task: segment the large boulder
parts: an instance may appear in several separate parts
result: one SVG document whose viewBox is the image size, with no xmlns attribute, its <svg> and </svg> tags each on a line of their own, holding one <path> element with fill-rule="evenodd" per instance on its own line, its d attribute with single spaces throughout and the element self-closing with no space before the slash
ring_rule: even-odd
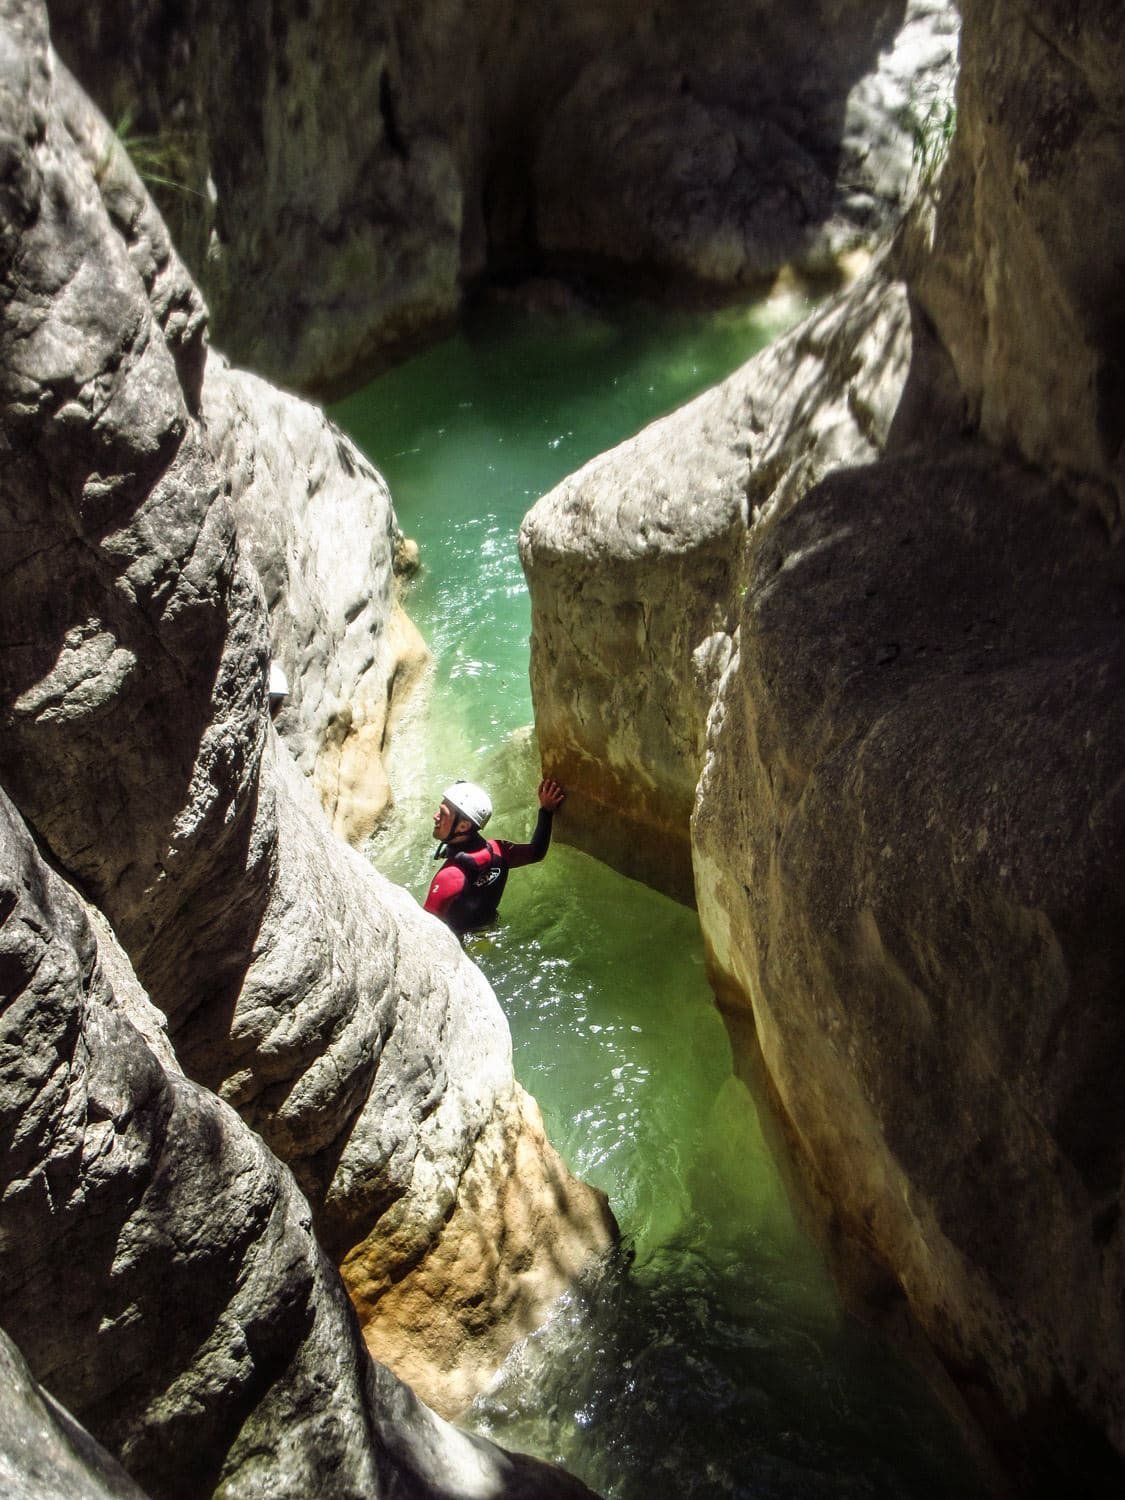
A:
<svg viewBox="0 0 1125 1500">
<path fill-rule="evenodd" d="M 445 1340 L 423 1330 L 433 1359 L 412 1364 L 426 1393 L 449 1409 L 487 1378 L 504 1345 L 530 1328 L 578 1269 L 610 1245 L 613 1229 L 605 1200 L 567 1175 L 512 1076 L 510 1041 L 495 997 L 449 933 L 334 836 L 301 773 L 275 735 L 265 707 L 270 628 L 260 582 L 240 546 L 225 474 L 202 410 L 205 353 L 203 307 L 136 179 L 106 154 L 87 104 L 49 51 L 41 6 L 7 4 L 0 98 L 6 166 L 0 188 L 0 434 L 6 586 L 0 598 L 0 778 L 47 852 L 107 918 L 149 995 L 165 1015 L 178 1058 L 192 1078 L 230 1100 L 300 1177 L 324 1241 L 338 1259 L 354 1251 L 370 1309 L 375 1285 L 435 1284 L 435 1265 L 456 1267 Z M 526 1215 L 498 1182 L 493 1217 L 457 1218 L 458 1193 L 492 1170 L 519 1166 L 532 1196 L 555 1202 L 556 1216 Z M 383 1315 L 378 1346 L 387 1359 L 411 1359 L 421 1334 Z M 481 1226 L 504 1253 L 496 1260 L 435 1250 L 462 1225 L 474 1246 Z M 492 1309 L 507 1332 L 480 1339 L 481 1307 Z"/>
<path fill-rule="evenodd" d="M 275 741 L 258 789 L 261 798 L 276 784 L 277 825 L 271 888 L 240 993 L 235 1003 L 195 1013 L 174 1035 L 188 1069 L 227 1098 L 293 1169 L 313 1204 L 319 1235 L 344 1272 L 373 1353 L 405 1376 L 423 1397 L 443 1413 L 457 1413 L 486 1384 L 515 1340 L 542 1324 L 556 1298 L 610 1249 L 616 1230 L 604 1195 L 574 1179 L 545 1136 L 538 1109 L 514 1079 L 508 1026 L 492 991 L 451 933 L 330 833 L 298 768 Z"/>
<path fill-rule="evenodd" d="M 751 1009 L 772 1095 L 798 1159 L 841 1234 L 891 1274 L 942 1356 L 982 1404 L 995 1398 L 1027 1444 L 1049 1429 L 1059 1473 L 1083 1462 L 1067 1445 L 1083 1424 L 1125 1453 L 1125 1247 L 1120 1229 L 1125 1113 L 1117 1080 L 1125 1055 L 1120 988 L 1125 956 L 1125 638 L 1120 617 L 1121 561 L 1098 522 L 1036 471 L 973 448 L 944 455 L 928 450 L 835 474 L 755 533 L 738 645 L 714 709 L 693 831 L 698 904 L 713 976 L 726 1005 Z"/>
<path fill-rule="evenodd" d="M 323 394 L 356 385 L 365 371 L 448 325 L 458 312 L 464 289 L 489 270 L 506 275 L 550 257 L 703 281 L 728 292 L 791 263 L 824 271 L 842 249 L 879 238 L 901 212 L 916 171 L 915 131 L 951 87 L 958 15 L 951 0 L 814 0 L 794 11 L 771 0 L 717 0 L 705 7 L 654 7 L 646 0 L 528 5 L 509 0 L 388 0 L 366 7 L 284 0 L 249 7 L 226 0 L 50 0 L 59 51 L 147 164 L 186 259 L 208 296 L 220 344 L 239 362 L 291 387 Z"/>
<path fill-rule="evenodd" d="M 141 1493 L 80 1429 L 71 1412 L 152 1497 L 302 1497 L 325 1492 L 358 1500 L 388 1492 L 435 1500 L 478 1495 L 576 1497 L 589 1493 L 567 1476 L 456 1431 L 427 1410 L 389 1371 L 369 1360 L 343 1286 L 313 1235 L 310 1209 L 291 1175 L 230 1107 L 186 1078 L 159 1039 L 151 1008 L 99 918 L 44 861 L 14 808 L 0 791 L 0 1297 L 4 1326 L 49 1394 L 40 1392 L 6 1340 L 0 1341 L 0 1375 L 6 1395 L 0 1430 L 0 1472 L 12 1481 L 5 1494 L 134 1498 Z"/>
<path fill-rule="evenodd" d="M 728 380 L 570 476 L 534 506 L 521 527 L 520 550 L 532 600 L 531 680 L 539 744 L 546 764 L 574 793 L 568 803 L 566 838 L 681 900 L 693 899 L 689 820 L 702 765 L 706 717 L 730 654 L 744 582 L 747 529 L 839 465 L 869 461 L 883 450 L 897 414 L 900 428 L 909 418 L 901 400 L 913 357 L 931 359 L 925 331 L 917 326 L 905 287 L 883 260 L 856 286 L 825 305 Z"/>
</svg>

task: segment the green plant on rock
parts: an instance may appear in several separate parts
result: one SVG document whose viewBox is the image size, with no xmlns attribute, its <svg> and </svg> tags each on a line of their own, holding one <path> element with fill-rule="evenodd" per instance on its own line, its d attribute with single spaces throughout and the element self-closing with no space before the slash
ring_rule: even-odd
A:
<svg viewBox="0 0 1125 1500">
<path fill-rule="evenodd" d="M 162 130 L 154 134 L 135 131 L 133 111 L 127 108 L 115 124 L 114 134 L 129 156 L 138 174 L 148 187 L 196 197 L 203 196 L 188 183 L 193 174 L 192 138 L 187 131 Z"/>
<path fill-rule="evenodd" d="M 922 112 L 912 108 L 906 124 L 912 139 L 912 162 L 918 174 L 919 184 L 922 189 L 931 189 L 947 156 L 956 128 L 956 106 L 953 100 L 933 98 Z"/>
</svg>

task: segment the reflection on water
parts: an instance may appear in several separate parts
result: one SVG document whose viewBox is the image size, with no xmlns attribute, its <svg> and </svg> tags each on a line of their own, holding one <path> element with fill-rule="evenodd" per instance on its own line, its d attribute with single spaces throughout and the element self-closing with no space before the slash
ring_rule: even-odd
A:
<svg viewBox="0 0 1125 1500">
<path fill-rule="evenodd" d="M 513 1032 L 519 1075 L 543 1105 L 550 1133 L 579 1173 L 607 1190 L 627 1236 L 626 1253 L 589 1287 L 570 1296 L 548 1328 L 523 1344 L 470 1415 L 478 1428 L 501 1441 L 561 1461 L 612 1500 L 645 1500 L 651 1496 L 953 1496 L 973 1493 L 955 1439 L 919 1382 L 841 1312 L 820 1256 L 792 1220 L 747 1089 L 733 1077 L 728 1040 L 707 988 L 695 915 L 570 849 L 557 848 L 543 867 L 512 875 L 502 931 L 475 943 L 475 957 L 504 1002 Z"/>
<path fill-rule="evenodd" d="M 563 1462 L 610 1500 L 656 1497 L 955 1497 L 974 1493 L 957 1440 L 916 1380 L 842 1314 L 817 1252 L 793 1223 L 747 1091 L 732 1075 L 729 1042 L 708 990 L 695 914 L 556 841 L 545 864 L 512 873 L 500 927 L 471 941 L 471 953 L 493 985 L 511 1024 L 517 1074 L 542 1105 L 551 1137 L 577 1173 L 607 1191 L 626 1238 L 622 1254 L 591 1284 L 566 1298 L 552 1322 L 516 1351 L 467 1420 L 501 1442 Z M 692 318 L 636 313 L 566 322 L 499 312 L 359 393 L 332 412 L 389 478 L 403 530 L 420 542 L 424 568 L 406 602 L 436 655 L 428 687 L 397 735 L 391 761 L 397 818 L 371 851 L 378 867 L 422 898 L 432 872 L 431 817 L 444 786 L 461 775 L 488 786 L 497 809 L 489 832 L 521 840 L 531 835 L 538 769 L 527 680 L 529 609 L 514 542 L 530 503 L 567 473 L 722 376 L 778 330 L 742 310 Z"/>
</svg>

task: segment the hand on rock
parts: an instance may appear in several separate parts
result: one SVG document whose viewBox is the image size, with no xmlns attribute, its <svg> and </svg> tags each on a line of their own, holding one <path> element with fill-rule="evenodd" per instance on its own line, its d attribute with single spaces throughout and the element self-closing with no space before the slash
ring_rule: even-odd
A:
<svg viewBox="0 0 1125 1500">
<path fill-rule="evenodd" d="M 538 789 L 539 806 L 556 812 L 565 799 L 566 793 L 559 783 L 549 777 L 542 780 Z"/>
</svg>

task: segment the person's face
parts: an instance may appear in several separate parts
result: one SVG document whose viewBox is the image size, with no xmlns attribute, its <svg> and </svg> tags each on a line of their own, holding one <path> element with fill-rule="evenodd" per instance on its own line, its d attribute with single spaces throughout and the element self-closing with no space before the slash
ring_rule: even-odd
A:
<svg viewBox="0 0 1125 1500">
<path fill-rule="evenodd" d="M 456 812 L 447 801 L 443 800 L 433 820 L 433 839 L 443 842 L 447 841 L 453 836 L 457 820 Z"/>
</svg>

